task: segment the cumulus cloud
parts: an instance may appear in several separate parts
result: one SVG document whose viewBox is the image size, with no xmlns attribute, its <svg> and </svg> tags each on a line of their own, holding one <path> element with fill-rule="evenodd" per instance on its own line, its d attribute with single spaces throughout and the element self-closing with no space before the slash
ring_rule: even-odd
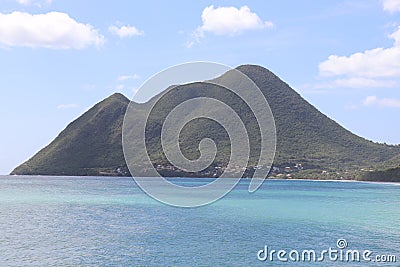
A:
<svg viewBox="0 0 400 267">
<path fill-rule="evenodd" d="M 352 75 L 374 78 L 379 77 L 396 77 L 400 76 L 400 47 L 393 47 L 388 49 L 378 48 L 372 50 L 368 50 L 362 53 L 356 53 L 348 57 L 346 56 L 341 56 L 333 55 L 329 56 L 327 61 L 322 62 L 319 66 L 320 75 L 325 76 Z"/>
<path fill-rule="evenodd" d="M 7 46 L 39 47 L 55 49 L 82 49 L 91 45 L 99 46 L 104 44 L 104 36 L 100 35 L 97 30 L 93 28 L 90 24 L 86 24 L 80 23 L 71 18 L 68 14 L 59 12 L 51 12 L 44 14 L 38 14 L 34 15 L 22 12 L 12 12 L 14 13 L 4 14 L 0 13 L 0 43 Z"/>
<path fill-rule="evenodd" d="M 385 11 L 392 12 L 392 13 L 396 12 L 400 12 L 400 0 L 383 0 L 383 7 Z"/>
<path fill-rule="evenodd" d="M 395 41 L 393 47 L 387 48 L 377 48 L 356 53 L 349 56 L 341 56 L 333 55 L 329 56 L 327 61 L 322 62 L 319 66 L 320 74 L 324 76 L 351 75 L 374 78 L 381 77 L 400 77 L 400 27 L 392 34 L 388 36 Z"/>
<path fill-rule="evenodd" d="M 363 105 L 368 106 L 386 107 L 395 108 L 400 108 L 400 99 L 390 98 L 385 98 L 379 99 L 378 97 L 374 96 L 368 96 L 364 99 L 363 104 Z"/>
<path fill-rule="evenodd" d="M 256 13 L 251 12 L 250 8 L 246 6 L 242 6 L 239 10 L 235 7 L 220 7 L 216 8 L 212 5 L 205 8 L 202 13 L 202 17 L 203 25 L 198 29 L 202 32 L 211 32 L 217 35 L 234 35 L 239 34 L 246 30 L 261 29 L 271 27 L 273 27 L 273 23 L 269 21 L 263 22 Z"/>
<path fill-rule="evenodd" d="M 109 27 L 109 31 L 113 34 L 117 35 L 121 38 L 136 36 L 139 36 L 144 34 L 144 31 L 141 31 L 136 28 L 136 27 L 127 25 L 129 26 L 123 26 L 119 27 L 115 26 L 111 26 Z"/>
<path fill-rule="evenodd" d="M 231 36 L 238 35 L 246 31 L 259 29 L 270 28 L 274 27 L 274 24 L 270 21 L 263 21 L 256 13 L 252 12 L 248 6 L 243 6 L 239 8 L 233 7 L 214 7 L 212 4 L 204 9 L 201 16 L 202 20 L 202 25 L 197 28 L 192 34 L 192 40 L 187 43 L 189 47 L 195 43 L 200 41 L 201 38 L 204 38 L 205 33 L 209 32 L 218 35 L 226 35 Z"/>
<path fill-rule="evenodd" d="M 332 87 L 338 87 L 336 85 L 346 87 L 353 87 L 357 88 L 366 87 L 394 87 L 397 83 L 392 79 L 400 78 L 400 26 L 396 31 L 388 36 L 389 38 L 394 40 L 393 46 L 388 48 L 377 48 L 355 53 L 349 56 L 343 56 L 333 55 L 329 56 L 327 60 L 319 64 L 319 72 L 321 76 L 328 77 L 342 77 L 331 83 Z"/>
</svg>

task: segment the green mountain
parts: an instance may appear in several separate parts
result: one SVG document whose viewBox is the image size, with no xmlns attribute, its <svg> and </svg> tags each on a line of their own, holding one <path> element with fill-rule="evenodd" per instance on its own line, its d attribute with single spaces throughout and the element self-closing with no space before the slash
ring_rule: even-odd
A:
<svg viewBox="0 0 400 267">
<path fill-rule="evenodd" d="M 365 169 L 375 169 L 386 163 L 394 167 L 400 157 L 400 146 L 391 146 L 372 142 L 353 134 L 319 111 L 275 75 L 263 67 L 251 65 L 244 65 L 237 68 L 255 82 L 267 99 L 274 115 L 277 134 L 277 148 L 273 176 L 316 178 L 338 178 L 355 179 L 361 177 Z M 96 105 L 68 126 L 56 139 L 30 159 L 14 170 L 11 174 L 72 175 L 118 175 L 128 174 L 123 155 L 121 141 L 123 116 L 130 101 L 121 94 L 115 94 Z M 215 176 L 215 166 L 225 166 L 230 154 L 230 145 L 228 135 L 220 125 L 211 120 L 199 119 L 185 126 L 181 132 L 180 141 L 182 152 L 187 158 L 194 159 L 199 158 L 198 144 L 203 138 L 208 137 L 214 140 L 218 149 L 216 159 L 210 168 L 202 173 L 188 174 L 170 168 L 169 163 L 162 151 L 160 141 L 161 125 L 169 110 L 185 100 L 202 96 L 211 97 L 222 101 L 232 107 L 244 122 L 250 137 L 250 160 L 247 174 L 251 173 L 252 167 L 256 165 L 259 152 L 260 134 L 255 129 L 257 123 L 248 106 L 228 90 L 204 83 L 193 83 L 176 87 L 167 93 L 157 105 L 152 114 L 146 129 L 146 144 L 153 163 L 159 165 L 159 172 L 167 176 Z M 145 104 L 137 104 L 137 119 L 144 115 L 140 112 L 142 106 L 153 104 L 154 98 Z M 140 163 L 144 155 L 137 153 L 134 161 Z M 229 72 L 216 79 L 230 79 Z M 197 106 L 192 109 L 197 112 L 204 107 Z M 218 112 L 218 106 L 210 111 Z"/>
<path fill-rule="evenodd" d="M 125 165 L 124 157 L 122 152 L 121 133 L 121 128 L 126 108 L 130 101 L 121 94 L 115 94 L 97 104 L 77 119 L 71 123 L 47 146 L 41 150 L 30 159 L 15 169 L 11 174 L 54 175 L 91 175 L 108 174 L 112 170 Z"/>
<path fill-rule="evenodd" d="M 358 180 L 367 181 L 372 181 L 393 182 L 400 182 L 400 165 L 399 167 L 387 169 L 385 170 L 380 170 L 362 173 L 358 178 Z"/>
<path fill-rule="evenodd" d="M 323 169 L 326 166 L 330 166 L 340 169 L 341 166 L 349 167 L 352 166 L 367 166 L 372 163 L 382 162 L 400 154 L 400 146 L 391 146 L 374 143 L 358 136 L 343 128 L 337 123 L 320 112 L 305 100 L 285 83 L 272 73 L 262 67 L 256 66 L 242 66 L 238 69 L 249 76 L 261 89 L 268 100 L 275 118 L 277 133 L 277 149 L 276 162 L 280 163 L 289 162 L 302 162 L 312 165 L 316 165 Z"/>
<path fill-rule="evenodd" d="M 376 169 L 374 170 L 365 171 L 358 176 L 357 178 L 358 180 L 371 181 L 397 182 L 400 182 L 400 155 L 399 155 L 395 157 L 378 165 Z"/>
</svg>

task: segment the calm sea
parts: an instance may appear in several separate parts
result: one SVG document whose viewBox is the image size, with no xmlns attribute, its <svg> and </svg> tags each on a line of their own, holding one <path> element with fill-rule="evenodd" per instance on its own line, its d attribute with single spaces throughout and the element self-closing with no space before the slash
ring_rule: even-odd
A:
<svg viewBox="0 0 400 267">
<path fill-rule="evenodd" d="M 33 177 L 1 176 L 0 184 L 0 266 L 273 266 L 287 266 L 293 264 L 297 266 L 400 266 L 400 185 L 347 182 L 289 181 L 269 180 L 257 191 L 251 194 L 246 191 L 249 181 L 244 180 L 228 195 L 215 203 L 204 207 L 191 209 L 170 207 L 155 201 L 142 192 L 131 178 L 78 177 Z M 301 262 L 301 254 L 305 250 L 314 250 L 319 258 L 322 250 L 337 249 L 338 261 L 330 260 L 327 254 L 323 262 Z M 339 256 L 349 250 L 371 251 L 370 262 L 362 261 L 358 263 L 341 261 Z M 273 250 L 285 250 L 287 262 L 278 261 L 276 254 L 264 261 L 259 260 L 257 254 L 262 258 L 266 253 L 257 253 L 268 246 L 268 254 Z M 397 256 L 397 263 L 377 263 L 374 256 L 393 256 Z M 199 179 L 175 179 L 174 182 L 194 185 L 206 181 Z M 297 264 L 289 258 L 289 252 L 296 261 L 296 253 L 292 250 L 297 250 L 300 256 Z M 344 249 L 338 249 L 337 240 L 343 238 L 341 245 L 348 243 Z"/>
</svg>

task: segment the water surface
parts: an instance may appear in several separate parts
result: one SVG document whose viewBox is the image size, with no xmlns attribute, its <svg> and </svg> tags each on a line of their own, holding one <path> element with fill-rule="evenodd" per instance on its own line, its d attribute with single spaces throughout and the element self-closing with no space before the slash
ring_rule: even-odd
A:
<svg viewBox="0 0 400 267">
<path fill-rule="evenodd" d="M 336 241 L 340 238 L 346 239 L 349 249 L 370 250 L 377 254 L 397 255 L 397 263 L 345 263 L 324 261 L 319 263 L 296 263 L 297 266 L 400 266 L 400 185 L 347 182 L 292 181 L 268 180 L 255 194 L 246 192 L 250 180 L 243 180 L 234 190 L 221 200 L 205 207 L 190 209 L 170 207 L 153 200 L 140 190 L 131 178 L 83 177 L 40 177 L 2 176 L 0 180 L 0 266 L 184 266 L 287 266 L 291 264 L 272 261 L 260 262 L 256 253 L 267 245 L 270 249 L 299 250 L 311 249 L 318 250 L 336 248 Z M 193 185 L 204 183 L 204 179 L 173 179 L 178 184 Z"/>
</svg>

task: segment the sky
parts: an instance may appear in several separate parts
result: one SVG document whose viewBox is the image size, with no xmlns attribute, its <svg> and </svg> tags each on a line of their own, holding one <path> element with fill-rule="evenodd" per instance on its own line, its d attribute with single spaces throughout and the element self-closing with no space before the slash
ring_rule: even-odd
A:
<svg viewBox="0 0 400 267">
<path fill-rule="evenodd" d="M 322 112 L 356 134 L 373 141 L 400 145 L 400 0 L 329 0 L 321 1 L 309 0 L 229 1 L 116 1 L 18 0 L 0 0 L 0 174 L 6 174 L 49 143 L 72 121 L 96 103 L 116 92 L 120 92 L 131 98 L 146 80 L 163 69 L 181 63 L 193 61 L 213 61 L 234 67 L 244 64 L 255 64 L 263 66 L 272 71 Z"/>
</svg>

